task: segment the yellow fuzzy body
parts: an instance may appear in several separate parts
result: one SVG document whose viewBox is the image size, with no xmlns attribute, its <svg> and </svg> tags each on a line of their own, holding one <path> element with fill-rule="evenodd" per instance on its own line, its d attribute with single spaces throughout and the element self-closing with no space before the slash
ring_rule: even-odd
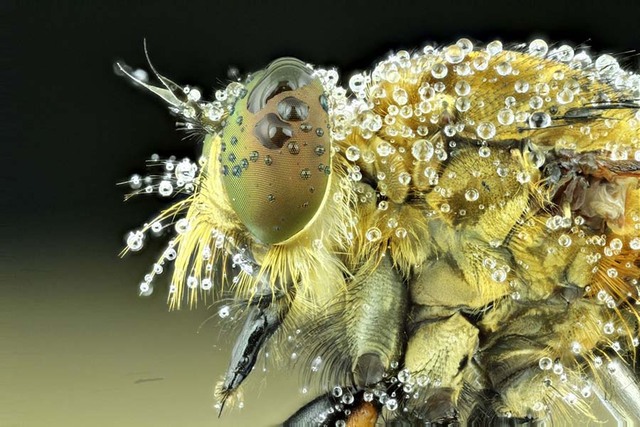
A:
<svg viewBox="0 0 640 427">
<path fill-rule="evenodd" d="M 310 359 L 330 347 L 344 348 L 344 358 L 356 357 L 341 331 L 357 329 L 358 317 L 349 315 L 350 302 L 361 308 L 360 292 L 387 256 L 400 278 L 397 285 L 408 289 L 410 307 L 404 308 L 408 334 L 405 351 L 395 363 L 387 357 L 398 357 L 396 343 L 384 360 L 389 373 L 400 363 L 410 375 L 428 378 L 419 398 L 432 403 L 440 388 L 447 388 L 452 406 L 458 405 L 463 388 L 475 381 L 500 396 L 492 405 L 498 415 L 541 418 L 551 413 L 590 412 L 579 393 L 597 382 L 599 365 L 615 353 L 633 364 L 638 338 L 638 289 L 640 277 L 640 117 L 638 99 L 640 79 L 604 57 L 593 60 L 560 52 L 539 55 L 521 48 L 507 49 L 496 43 L 470 50 L 468 40 L 412 54 L 403 50 L 378 63 L 372 71 L 352 77 L 350 98 L 323 69 L 317 71 L 328 95 L 332 142 L 332 167 L 329 188 L 315 218 L 298 234 L 280 244 L 264 245 L 252 237 L 231 208 L 221 183 L 219 165 L 220 135 L 206 136 L 203 168 L 192 197 L 163 213 L 162 220 L 184 211 L 190 228 L 174 240 L 177 253 L 169 302 L 171 308 L 194 304 L 210 291 L 185 286 L 190 275 L 198 282 L 216 275 L 206 264 L 219 265 L 232 254 L 222 240 L 247 251 L 261 268 L 258 274 L 239 273 L 233 281 L 222 271 L 229 288 L 214 284 L 214 293 L 229 293 L 240 302 L 255 298 L 257 277 L 268 276 L 272 294 L 284 294 L 293 305 L 284 326 L 310 332 L 306 342 L 323 341 L 311 347 Z M 392 294 L 380 297 L 380 304 L 396 300 Z M 413 401 L 406 406 L 420 412 L 421 404 Z M 328 328 L 314 336 L 317 322 Z M 337 378 L 351 375 L 349 371 L 328 375 Z M 204 247 L 212 249 L 208 259 L 201 256 Z M 479 320 L 467 321 L 463 316 L 480 315 Z M 596 380 L 588 385 L 584 372 Z"/>
</svg>

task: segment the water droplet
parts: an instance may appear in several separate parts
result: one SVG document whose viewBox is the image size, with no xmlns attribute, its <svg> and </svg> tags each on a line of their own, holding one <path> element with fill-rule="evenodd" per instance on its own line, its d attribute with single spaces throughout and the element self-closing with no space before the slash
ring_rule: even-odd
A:
<svg viewBox="0 0 640 427">
<path fill-rule="evenodd" d="M 485 158 L 490 156 L 491 152 L 490 148 L 486 146 L 483 146 L 479 148 L 478 153 L 480 157 Z"/>
<path fill-rule="evenodd" d="M 565 234 L 562 234 L 558 239 L 558 244 L 563 247 L 567 247 L 571 246 L 572 242 L 572 241 L 571 237 Z"/>
<path fill-rule="evenodd" d="M 528 172 L 524 171 L 519 171 L 516 176 L 516 180 L 521 184 L 525 184 L 529 182 L 530 182 L 531 178 L 530 174 Z"/>
<path fill-rule="evenodd" d="M 533 112 L 529 117 L 529 128 L 545 128 L 551 125 L 551 118 L 549 114 L 545 112 Z"/>
<path fill-rule="evenodd" d="M 434 149 L 433 145 L 430 141 L 423 139 L 417 139 L 412 145 L 412 154 L 415 159 L 419 161 L 429 161 L 432 157 L 434 153 Z"/>
<path fill-rule="evenodd" d="M 470 189 L 465 192 L 465 199 L 468 201 L 474 201 L 478 200 L 479 196 L 479 192 L 475 189 Z"/>
<path fill-rule="evenodd" d="M 399 181 L 401 185 L 409 185 L 409 184 L 411 180 L 411 176 L 409 173 L 405 172 L 401 172 L 398 177 L 398 181 Z"/>
<path fill-rule="evenodd" d="M 548 46 L 546 42 L 544 40 L 540 39 L 535 39 L 537 40 L 534 40 L 529 44 L 528 51 L 531 55 L 541 57 L 547 56 L 546 55 L 548 51 Z"/>
<path fill-rule="evenodd" d="M 370 227 L 366 232 L 365 236 L 367 240 L 373 242 L 378 240 L 381 238 L 382 234 L 379 228 L 375 227 Z"/>
<path fill-rule="evenodd" d="M 476 131 L 477 135 L 482 139 L 486 140 L 490 139 L 495 136 L 496 132 L 496 129 L 494 124 L 490 122 L 482 122 L 477 125 Z"/>
<path fill-rule="evenodd" d="M 446 65 L 442 63 L 437 63 L 433 65 L 431 72 L 432 76 L 437 79 L 441 79 L 445 77 L 448 73 L 448 69 Z"/>
<path fill-rule="evenodd" d="M 143 246 L 145 236 L 141 231 L 137 230 L 129 233 L 127 237 L 126 242 L 128 249 L 135 252 L 140 250 Z"/>
<path fill-rule="evenodd" d="M 387 142 L 383 141 L 378 143 L 378 145 L 376 149 L 377 153 L 381 156 L 384 157 L 388 156 L 391 152 L 393 147 Z"/>
<path fill-rule="evenodd" d="M 465 56 L 465 53 L 460 46 L 456 44 L 457 45 L 451 45 L 445 48 L 444 57 L 446 61 L 452 64 L 456 64 L 461 63 Z"/>
<path fill-rule="evenodd" d="M 552 368 L 553 362 L 551 358 L 547 357 L 542 357 L 539 361 L 539 366 L 541 370 L 548 370 Z"/>
<path fill-rule="evenodd" d="M 392 96 L 393 100 L 399 105 L 405 105 L 408 101 L 408 95 L 406 91 L 401 88 L 397 88 L 393 91 Z"/>
<path fill-rule="evenodd" d="M 608 335 L 612 334 L 613 333 L 615 329 L 613 323 L 609 322 L 608 322 L 604 324 L 603 329 L 604 333 Z"/>
<path fill-rule="evenodd" d="M 357 161 L 360 157 L 360 150 L 358 147 L 354 146 L 350 146 L 346 149 L 345 153 L 346 157 L 348 160 L 353 162 Z"/>
<path fill-rule="evenodd" d="M 505 281 L 507 276 L 507 272 L 502 268 L 498 268 L 492 272 L 491 277 L 493 281 L 500 283 Z"/>
<path fill-rule="evenodd" d="M 486 47 L 486 51 L 490 54 L 488 55 L 494 56 L 503 51 L 503 46 L 501 42 L 497 40 L 490 42 Z"/>
<path fill-rule="evenodd" d="M 574 93 L 569 89 L 565 88 L 557 93 L 556 98 L 557 102 L 562 105 L 570 103 L 574 100 Z"/>
<path fill-rule="evenodd" d="M 395 411 L 398 407 L 398 403 L 396 399 L 392 398 L 390 399 L 388 399 L 385 404 L 386 409 L 390 411 Z"/>
</svg>

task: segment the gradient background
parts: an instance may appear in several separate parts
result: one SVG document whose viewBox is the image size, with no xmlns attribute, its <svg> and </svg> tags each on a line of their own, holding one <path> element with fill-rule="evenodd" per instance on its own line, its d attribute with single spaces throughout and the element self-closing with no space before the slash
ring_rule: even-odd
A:
<svg viewBox="0 0 640 427">
<path fill-rule="evenodd" d="M 138 298 L 137 285 L 161 249 L 158 243 L 124 260 L 117 258 L 125 233 L 149 219 L 167 203 L 152 197 L 140 197 L 123 204 L 124 188 L 114 186 L 134 173 L 145 173 L 144 162 L 151 154 L 197 157 L 197 144 L 182 141 L 162 103 L 135 89 L 112 73 L 113 60 L 123 58 L 132 66 L 146 66 L 141 42 L 145 36 L 156 68 L 175 81 L 199 86 L 208 99 L 225 78 L 229 65 L 246 72 L 259 69 L 277 56 L 294 55 L 316 64 L 338 66 L 345 74 L 366 68 L 392 49 L 421 47 L 427 41 L 447 43 L 464 36 L 487 42 L 498 36 L 504 41 L 528 41 L 540 35 L 551 41 L 591 44 L 599 52 L 626 52 L 640 48 L 640 2 L 581 2 L 581 6 L 555 1 L 453 3 L 449 2 L 351 2 L 307 4 L 301 1 L 277 3 L 200 1 L 184 6 L 179 2 L 122 2 L 118 7 L 57 1 L 23 3 L 0 1 L 0 141 L 2 149 L 0 180 L 0 426 L 188 426 L 273 425 L 284 419 L 309 398 L 299 394 L 297 376 L 288 370 L 271 369 L 267 375 L 256 369 L 246 386 L 245 408 L 217 419 L 213 409 L 212 386 L 225 369 L 233 336 L 221 331 L 218 321 L 204 322 L 216 314 L 214 308 L 168 313 L 162 280 L 155 285 L 158 290 L 151 298 Z M 638 68 L 637 55 L 625 62 Z"/>
</svg>

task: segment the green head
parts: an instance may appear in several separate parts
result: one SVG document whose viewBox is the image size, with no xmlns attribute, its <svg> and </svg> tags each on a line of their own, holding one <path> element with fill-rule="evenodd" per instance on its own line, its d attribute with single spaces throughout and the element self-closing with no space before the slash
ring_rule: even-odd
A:
<svg viewBox="0 0 640 427">
<path fill-rule="evenodd" d="M 265 69 L 258 72 L 246 84 L 246 93 L 238 99 L 222 131 L 222 145 L 219 158 L 223 184 L 233 208 L 243 223 L 258 240 L 266 244 L 274 244 L 284 242 L 299 233 L 309 224 L 320 209 L 329 186 L 329 176 L 331 169 L 331 149 L 328 124 L 327 101 L 321 82 L 312 75 L 312 70 L 299 60 L 285 57 L 275 60 Z"/>
</svg>

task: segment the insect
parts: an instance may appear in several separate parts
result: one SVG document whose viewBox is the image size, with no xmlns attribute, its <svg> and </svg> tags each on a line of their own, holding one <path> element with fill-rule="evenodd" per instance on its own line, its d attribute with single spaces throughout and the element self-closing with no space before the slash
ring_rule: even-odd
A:
<svg viewBox="0 0 640 427">
<path fill-rule="evenodd" d="M 276 348 L 289 348 L 286 336 L 296 336 L 292 354 L 318 390 L 318 397 L 290 417 L 286 424 L 371 425 L 383 419 L 448 425 L 571 419 L 577 413 L 593 416 L 593 395 L 602 401 L 617 420 L 640 420 L 640 393 L 636 352 L 639 344 L 640 240 L 640 75 L 625 70 L 612 55 L 592 56 L 587 50 L 535 40 L 527 44 L 505 46 L 498 40 L 479 46 L 464 38 L 451 45 L 392 53 L 368 71 L 353 74 L 343 88 L 337 70 L 315 67 L 293 58 L 283 58 L 216 91 L 214 101 L 202 101 L 199 89 L 176 84 L 151 68 L 161 85 L 150 85 L 144 73 L 117 62 L 117 71 L 162 98 L 179 121 L 178 127 L 204 140 L 199 162 L 153 159 L 161 173 L 129 179 L 135 193 L 186 194 L 152 221 L 127 236 L 127 250 L 139 251 L 148 235 L 172 229 L 172 237 L 162 255 L 139 287 L 142 294 L 151 292 L 153 278 L 174 263 L 168 302 L 173 309 L 230 296 L 245 322 L 235 344 L 226 374 L 217 386 L 218 408 L 233 400 L 266 344 L 274 340 Z"/>
</svg>

